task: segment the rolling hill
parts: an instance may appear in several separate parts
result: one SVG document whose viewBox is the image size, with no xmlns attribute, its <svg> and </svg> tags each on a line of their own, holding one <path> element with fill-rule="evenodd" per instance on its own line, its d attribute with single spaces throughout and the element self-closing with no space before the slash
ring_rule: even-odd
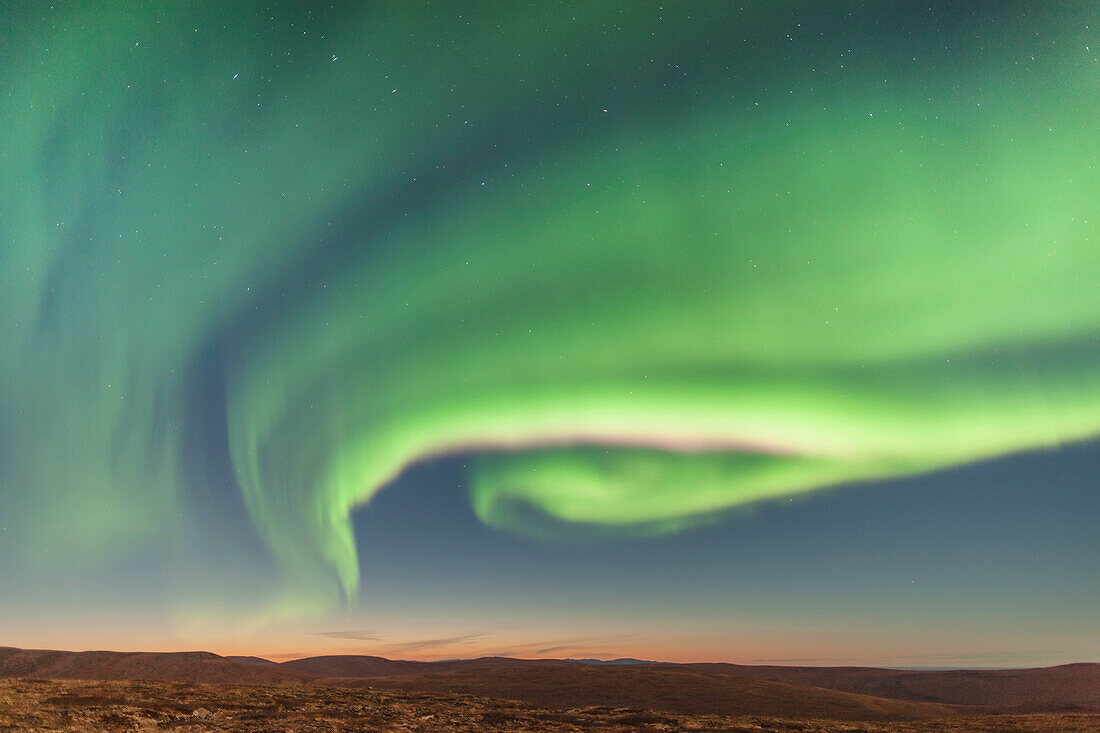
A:
<svg viewBox="0 0 1100 733">
<path fill-rule="evenodd" d="M 995 712 L 1100 713 L 1100 664 L 1076 664 L 1037 669 L 916 671 L 847 667 L 801 667 L 650 663 L 608 665 L 566 660 L 527 660 L 495 657 L 439 662 L 418 662 L 352 655 L 311 657 L 278 663 L 257 657 L 224 657 L 204 651 L 175 653 L 27 650 L 0 646 L 0 677 L 84 680 L 144 680 L 242 685 L 296 685 L 341 688 L 366 688 L 434 694 L 463 694 L 514 700 L 555 709 L 595 706 L 653 709 L 688 714 L 756 715 L 860 721 L 920 721 Z"/>
</svg>

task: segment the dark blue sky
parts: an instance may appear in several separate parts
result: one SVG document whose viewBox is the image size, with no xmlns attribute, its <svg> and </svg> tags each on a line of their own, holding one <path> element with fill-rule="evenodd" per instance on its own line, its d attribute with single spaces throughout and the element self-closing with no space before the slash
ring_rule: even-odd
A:
<svg viewBox="0 0 1100 733">
<path fill-rule="evenodd" d="M 463 458 L 447 458 L 415 466 L 354 516 L 364 579 L 364 605 L 432 607 L 456 624 L 489 634 L 508 621 L 536 628 L 548 614 L 583 619 L 606 633 L 620 623 L 632 628 L 642 618 L 659 635 L 692 624 L 719 632 L 716 657 L 750 661 L 738 647 L 753 648 L 760 636 L 786 632 L 798 637 L 813 628 L 834 639 L 925 637 L 909 654 L 879 655 L 861 650 L 850 658 L 865 663 L 902 666 L 1042 664 L 1096 656 L 1100 623 L 1100 548 L 1095 529 L 1100 503 L 1095 481 L 1100 472 L 1100 445 L 1088 443 L 1029 453 L 905 479 L 843 486 L 793 500 L 768 503 L 729 514 L 714 525 L 656 538 L 594 540 L 568 543 L 534 541 L 487 528 L 475 517 L 465 496 Z M 638 654 L 630 642 L 608 634 L 606 647 L 622 654 Z M 816 658 L 823 663 L 843 663 L 843 642 L 827 646 L 835 656 Z M 492 620 L 478 624 L 485 610 Z"/>
</svg>

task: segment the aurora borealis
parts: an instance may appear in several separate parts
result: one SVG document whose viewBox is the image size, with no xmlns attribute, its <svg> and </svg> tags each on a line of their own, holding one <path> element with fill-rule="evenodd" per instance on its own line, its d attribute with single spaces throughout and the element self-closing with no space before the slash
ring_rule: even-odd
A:
<svg viewBox="0 0 1100 733">
<path fill-rule="evenodd" d="M 695 541 L 691 532 L 747 531 L 741 512 L 775 512 L 863 481 L 862 497 L 1017 454 L 1085 442 L 1100 435 L 1100 18 L 1096 3 L 587 3 L 375 3 L 308 9 L 303 4 L 4 4 L 0 14 L 0 571 L 22 594 L 7 621 L 62 596 L 75 603 L 116 595 L 171 607 L 172 623 L 199 635 L 208 626 L 301 623 L 373 603 L 384 590 L 365 581 L 362 544 L 387 552 L 356 532 L 356 517 L 416 476 L 462 488 L 484 531 L 553 553 L 616 553 L 615 547 Z M 1095 474 L 1056 470 L 1073 500 L 1095 510 Z M 1100 551 L 1087 545 L 1071 552 L 1071 567 L 1096 563 Z M 1081 597 L 1098 601 L 1095 577 Z"/>
</svg>

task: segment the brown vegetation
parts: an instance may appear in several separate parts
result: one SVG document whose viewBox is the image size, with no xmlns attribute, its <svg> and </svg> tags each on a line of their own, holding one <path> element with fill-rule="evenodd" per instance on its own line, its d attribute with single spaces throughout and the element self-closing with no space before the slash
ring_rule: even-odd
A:
<svg viewBox="0 0 1100 733">
<path fill-rule="evenodd" d="M 292 730 L 387 729 L 460 730 L 851 730 L 1100 730 L 1100 665 L 1084 664 L 1025 670 L 909 671 L 866 668 L 755 667 L 724 664 L 643 664 L 605 665 L 556 660 L 481 659 L 444 662 L 413 662 L 363 656 L 329 656 L 276 663 L 254 657 L 228 658 L 205 652 L 165 653 L 72 652 L 0 648 L 0 678 L 23 678 L 1 683 L 0 728 L 68 730 L 185 727 L 204 730 L 249 730 L 250 721 Z M 27 678 L 100 682 L 31 682 Z"/>
<path fill-rule="evenodd" d="M 358 681 L 379 688 L 437 693 L 455 693 L 519 700 L 551 709 L 601 705 L 606 706 L 648 708 L 688 714 L 766 715 L 796 718 L 808 717 L 847 720 L 917 720 L 949 717 L 960 713 L 953 707 L 940 704 L 892 700 L 805 686 L 781 681 L 654 665 L 622 666 L 547 664 L 540 665 L 502 666 L 469 670 L 456 668 L 446 672 L 372 678 Z M 339 680 L 340 685 L 353 685 L 357 681 Z"/>
<path fill-rule="evenodd" d="M 783 680 L 797 684 L 894 699 L 992 707 L 1008 711 L 1047 712 L 1100 712 L 1100 664 L 1081 663 L 1034 669 L 976 670 L 896 670 L 879 668 L 751 666 L 724 664 L 702 664 L 682 665 L 693 669 Z"/>
<path fill-rule="evenodd" d="M 602 706 L 551 711 L 527 704 L 458 695 L 436 695 L 299 685 L 257 686 L 156 682 L 0 680 L 0 730 L 81 731 L 264 731 L 342 732 L 347 731 L 610 731 L 729 732 L 798 731 L 805 733 L 916 733 L 920 731 L 947 733 L 969 731 L 1014 733 L 1023 731 L 1081 733 L 1100 730 L 1100 715 L 1051 714 L 957 717 L 941 720 L 901 722 L 851 722 L 759 716 L 691 715 Z"/>
</svg>

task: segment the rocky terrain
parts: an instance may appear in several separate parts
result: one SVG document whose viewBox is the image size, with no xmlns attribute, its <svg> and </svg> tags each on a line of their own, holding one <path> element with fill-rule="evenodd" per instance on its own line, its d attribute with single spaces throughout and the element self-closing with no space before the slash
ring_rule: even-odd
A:
<svg viewBox="0 0 1100 733">
<path fill-rule="evenodd" d="M 759 716 L 695 715 L 603 706 L 551 710 L 527 704 L 461 695 L 440 695 L 296 685 L 227 685 L 137 681 L 9 680 L 0 680 L 0 731 L 274 731 L 332 732 L 355 731 L 650 731 L 719 732 L 799 731 L 805 733 L 937 732 L 976 731 L 994 733 L 1022 731 L 1071 733 L 1100 730 L 1100 715 L 1072 714 L 977 715 L 908 722 L 869 722 Z"/>
<path fill-rule="evenodd" d="M 918 671 L 867 668 L 777 667 L 707 664 L 630 663 L 609 665 L 575 661 L 492 658 L 438 662 L 401 661 L 367 656 L 326 656 L 277 663 L 256 657 L 224 657 L 207 652 L 76 652 L 0 647 L 0 730 L 319 730 L 664 730 L 668 731 L 767 730 L 840 731 L 1100 731 L 1100 664 L 1078 664 L 1038 669 Z"/>
</svg>

